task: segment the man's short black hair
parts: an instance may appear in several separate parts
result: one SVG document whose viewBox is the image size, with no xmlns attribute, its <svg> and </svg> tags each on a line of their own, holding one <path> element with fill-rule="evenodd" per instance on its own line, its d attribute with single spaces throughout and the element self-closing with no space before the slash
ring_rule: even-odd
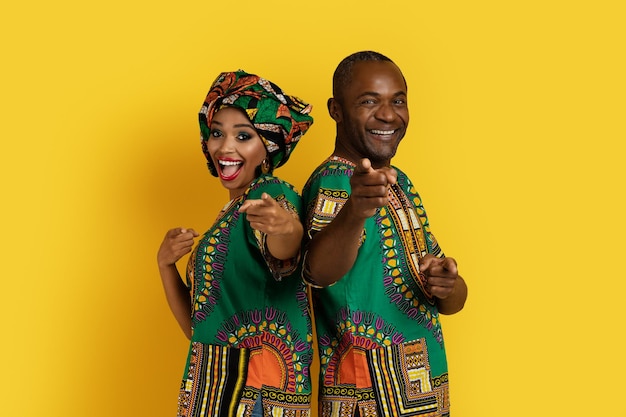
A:
<svg viewBox="0 0 626 417">
<path fill-rule="evenodd" d="M 342 60 L 337 67 L 333 76 L 333 95 L 335 99 L 342 100 L 342 88 L 350 83 L 352 75 L 352 69 L 355 63 L 365 61 L 386 61 L 395 64 L 390 58 L 380 53 L 373 51 L 361 51 L 352 54 Z"/>
</svg>

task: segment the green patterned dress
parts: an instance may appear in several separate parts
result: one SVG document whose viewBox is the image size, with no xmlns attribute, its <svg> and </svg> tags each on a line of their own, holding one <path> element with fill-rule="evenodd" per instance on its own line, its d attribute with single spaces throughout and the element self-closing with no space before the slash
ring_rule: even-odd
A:
<svg viewBox="0 0 626 417">
<path fill-rule="evenodd" d="M 228 416 L 249 415 L 257 398 L 261 394 L 264 411 L 276 416 L 309 416 L 311 388 L 309 369 L 312 358 L 312 330 L 305 286 L 300 276 L 297 260 L 282 262 L 272 257 L 266 249 L 264 234 L 252 229 L 239 208 L 247 198 L 258 199 L 266 192 L 296 216 L 301 211 L 301 199 L 291 185 L 271 175 L 263 175 L 254 181 L 243 195 L 231 201 L 220 213 L 216 221 L 200 240 L 190 257 L 187 269 L 187 279 L 192 299 L 192 325 L 193 333 L 179 398 L 178 416 Z"/>
<path fill-rule="evenodd" d="M 419 260 L 429 252 L 441 258 L 443 254 L 429 228 L 428 220 L 419 196 L 405 174 L 396 168 L 399 182 L 389 189 L 389 203 L 366 221 L 357 259 L 351 270 L 338 282 L 326 288 L 315 288 L 313 295 L 314 309 L 321 367 L 320 376 L 320 417 L 353 416 L 358 411 L 361 417 L 380 416 L 449 416 L 448 374 L 444 342 L 436 303 L 425 287 L 418 265 Z M 355 166 L 349 161 L 332 156 L 315 170 L 303 190 L 303 199 L 307 212 L 306 225 L 310 237 L 328 225 L 342 208 L 350 193 L 350 180 Z M 314 277 L 309 277 L 305 270 L 304 277 L 315 287 Z"/>
</svg>

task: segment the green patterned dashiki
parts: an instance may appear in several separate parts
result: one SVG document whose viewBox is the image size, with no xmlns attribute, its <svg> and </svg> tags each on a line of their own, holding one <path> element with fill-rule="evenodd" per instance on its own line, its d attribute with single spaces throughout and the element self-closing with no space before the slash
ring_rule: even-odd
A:
<svg viewBox="0 0 626 417">
<path fill-rule="evenodd" d="M 420 258 L 429 253 L 442 258 L 443 254 L 429 228 L 428 220 L 420 198 L 407 176 L 396 167 L 399 182 L 389 189 L 389 203 L 366 221 L 357 259 L 351 270 L 338 282 L 325 288 L 314 288 L 313 299 L 320 358 L 320 416 L 353 416 L 357 406 L 361 416 L 449 416 L 449 405 L 447 363 L 438 310 L 434 300 L 425 288 L 417 266 Z M 321 230 L 335 218 L 350 194 L 350 181 L 355 165 L 351 162 L 338 157 L 331 157 L 316 169 L 303 189 L 303 200 L 307 210 L 306 227 L 310 236 Z M 314 277 L 303 276 L 315 287 Z"/>
<path fill-rule="evenodd" d="M 192 299 L 192 322 L 193 334 L 179 398 L 178 416 L 250 415 L 258 395 L 262 395 L 265 410 L 272 410 L 272 415 L 309 417 L 311 387 L 309 368 L 312 358 L 312 330 L 305 285 L 302 281 L 297 258 L 284 263 L 272 257 L 266 249 L 264 234 L 252 229 L 239 208 L 246 199 L 259 199 L 265 191 L 296 216 L 301 211 L 301 199 L 291 185 L 271 175 L 262 175 L 254 181 L 244 195 L 233 200 L 222 210 L 213 226 L 202 237 L 190 257 L 187 269 L 187 279 Z"/>
</svg>

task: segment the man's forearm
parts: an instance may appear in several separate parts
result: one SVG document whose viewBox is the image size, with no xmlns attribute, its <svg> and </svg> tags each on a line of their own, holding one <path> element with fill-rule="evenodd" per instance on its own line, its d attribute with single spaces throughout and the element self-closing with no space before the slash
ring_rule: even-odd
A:
<svg viewBox="0 0 626 417">
<path fill-rule="evenodd" d="M 328 286 L 342 278 L 352 267 L 357 257 L 365 221 L 350 215 L 346 207 L 349 203 L 348 202 L 333 221 L 321 231 L 315 234 L 308 248 L 305 267 L 308 271 L 312 280 L 319 286 Z"/>
</svg>

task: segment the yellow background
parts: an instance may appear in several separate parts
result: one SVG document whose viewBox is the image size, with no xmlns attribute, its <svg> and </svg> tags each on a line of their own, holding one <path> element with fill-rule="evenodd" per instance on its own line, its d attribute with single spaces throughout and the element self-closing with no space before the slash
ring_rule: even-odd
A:
<svg viewBox="0 0 626 417">
<path fill-rule="evenodd" d="M 207 172 L 198 141 L 197 113 L 211 81 L 222 71 L 240 68 L 261 74 L 314 105 L 315 124 L 298 147 L 290 163 L 276 172 L 301 189 L 309 173 L 333 149 L 334 127 L 325 110 L 334 68 L 346 54 L 369 48 L 389 55 L 403 70 L 409 85 L 411 125 L 394 163 L 406 170 L 422 194 L 434 231 L 446 253 L 457 259 L 471 293 L 464 312 L 442 319 L 449 356 L 453 417 L 626 415 L 623 393 L 626 349 L 623 337 L 625 275 L 623 266 L 625 113 L 624 10 L 619 1 L 328 1 L 111 1 L 96 3 L 62 0 L 3 3 L 0 20 L 2 64 L 0 110 L 2 196 L 0 416 L 174 416 L 187 345 L 166 305 L 155 263 L 155 252 L 167 228 L 182 225 L 204 231 L 228 196 Z"/>
</svg>

